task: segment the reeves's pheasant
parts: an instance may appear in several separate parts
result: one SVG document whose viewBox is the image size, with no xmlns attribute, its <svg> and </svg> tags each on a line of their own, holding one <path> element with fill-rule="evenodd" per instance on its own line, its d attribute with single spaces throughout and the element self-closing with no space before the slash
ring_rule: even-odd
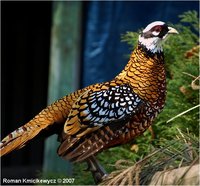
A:
<svg viewBox="0 0 200 186">
<path fill-rule="evenodd" d="M 51 126 L 55 126 L 60 129 L 61 133 L 59 133 L 61 145 L 58 149 L 58 155 L 70 160 L 78 162 L 86 160 L 90 166 L 92 172 L 96 182 L 100 181 L 104 173 L 103 169 L 98 165 L 94 156 L 98 152 L 110 147 L 125 143 L 133 139 L 137 136 L 142 134 L 151 125 L 153 120 L 164 107 L 166 92 L 166 81 L 164 65 L 164 57 L 161 43 L 170 34 L 178 33 L 175 29 L 160 21 L 156 21 L 148 25 L 139 36 L 138 44 L 132 54 L 128 63 L 122 72 L 111 81 L 103 83 L 94 84 L 70 94 L 52 104 L 43 110 L 25 125 L 17 129 L 2 140 L 1 145 L 1 156 L 6 154 L 16 149 L 23 147 L 27 142 L 46 129 L 47 131 Z"/>
</svg>

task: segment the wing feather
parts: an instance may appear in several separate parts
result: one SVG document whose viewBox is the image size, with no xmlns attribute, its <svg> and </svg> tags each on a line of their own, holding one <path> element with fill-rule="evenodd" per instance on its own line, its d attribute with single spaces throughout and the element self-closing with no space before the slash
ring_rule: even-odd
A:
<svg viewBox="0 0 200 186">
<path fill-rule="evenodd" d="M 110 86 L 106 89 L 94 91 L 92 90 L 88 90 L 79 97 L 75 103 L 74 103 L 67 119 L 64 126 L 64 132 L 69 135 L 78 135 L 80 131 L 84 136 L 87 132 L 83 132 L 83 128 L 94 128 L 94 130 L 88 130 L 88 132 L 93 131 L 112 122 L 118 122 L 124 120 L 133 116 L 138 110 L 143 102 L 141 98 L 137 94 L 133 92 L 132 88 L 129 85 L 125 84 L 123 85 Z"/>
</svg>

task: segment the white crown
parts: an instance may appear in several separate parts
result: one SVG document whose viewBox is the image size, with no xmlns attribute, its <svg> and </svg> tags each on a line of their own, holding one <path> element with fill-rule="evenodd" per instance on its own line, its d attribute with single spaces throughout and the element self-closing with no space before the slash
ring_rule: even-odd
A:
<svg viewBox="0 0 200 186">
<path fill-rule="evenodd" d="M 164 25 L 165 23 L 161 21 L 156 21 L 154 22 L 153 22 L 148 25 L 147 26 L 143 31 L 143 33 L 147 32 L 148 31 L 155 26 L 160 25 Z"/>
</svg>

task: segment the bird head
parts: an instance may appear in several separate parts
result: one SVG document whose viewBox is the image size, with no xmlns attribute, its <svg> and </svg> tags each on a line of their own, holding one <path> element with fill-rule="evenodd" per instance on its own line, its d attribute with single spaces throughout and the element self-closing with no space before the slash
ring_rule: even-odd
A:
<svg viewBox="0 0 200 186">
<path fill-rule="evenodd" d="M 171 27 L 170 27 L 165 23 L 161 21 L 156 21 L 151 23 L 142 31 L 142 32 L 139 36 L 139 44 L 143 45 L 147 50 L 153 53 L 157 53 L 162 52 L 162 42 L 166 39 L 168 35 L 173 34 L 178 34 L 178 31 L 175 29 Z"/>
</svg>

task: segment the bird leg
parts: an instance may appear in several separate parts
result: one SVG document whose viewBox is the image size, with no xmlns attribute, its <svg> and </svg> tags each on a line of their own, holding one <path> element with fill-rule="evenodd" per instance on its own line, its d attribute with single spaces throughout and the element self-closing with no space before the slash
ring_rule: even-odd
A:
<svg viewBox="0 0 200 186">
<path fill-rule="evenodd" d="M 99 163 L 96 158 L 93 155 L 91 156 L 86 160 L 88 165 L 88 169 L 87 170 L 91 171 L 93 178 L 96 184 L 99 184 L 107 175 L 107 174 L 105 170 Z"/>
</svg>

